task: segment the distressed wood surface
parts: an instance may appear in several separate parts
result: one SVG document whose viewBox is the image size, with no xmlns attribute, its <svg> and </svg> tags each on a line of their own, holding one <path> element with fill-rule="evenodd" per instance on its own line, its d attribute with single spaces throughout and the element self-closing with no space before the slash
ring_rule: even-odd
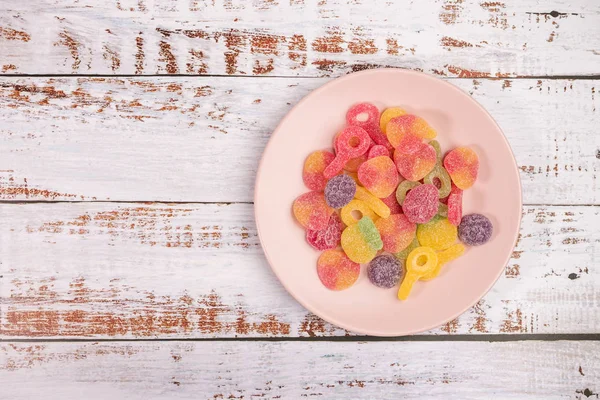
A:
<svg viewBox="0 0 600 400">
<path fill-rule="evenodd" d="M 11 400 L 30 399 L 41 396 L 52 399 L 83 397 L 87 399 L 125 398 L 130 399 L 280 399 L 321 398 L 327 399 L 370 398 L 438 398 L 483 399 L 597 399 L 600 391 L 600 342 L 547 342 L 527 341 L 506 343 L 468 342 L 445 343 L 441 342 L 377 342 L 359 343 L 319 342 L 144 342 L 122 343 L 0 343 L 0 379 L 10 383 L 2 388 L 4 397 Z"/>
<path fill-rule="evenodd" d="M 91 0 L 24 1 L 4 0 L 0 6 L 0 72 L 7 74 L 180 74 L 314 76 L 334 75 L 379 66 L 398 66 L 446 76 L 471 77 L 507 77 L 561 75 L 588 75 L 600 73 L 600 5 L 588 0 L 564 1 L 513 0 L 505 1 L 435 0 L 409 2 L 325 0 L 259 0 L 250 2 L 242 0 L 121 0 L 100 2 Z"/>
<path fill-rule="evenodd" d="M 276 124 L 298 100 L 329 79 L 285 78 L 176 78 L 0 78 L 0 200 L 87 200 L 238 202 L 252 202 L 255 173 L 263 148 Z M 596 204 L 600 201 L 597 175 L 600 167 L 600 97 L 596 93 L 599 80 L 490 80 L 456 79 L 451 82 L 469 93 L 491 113 L 503 129 L 515 153 L 521 172 L 524 202 L 531 204 Z"/>
<path fill-rule="evenodd" d="M 309 313 L 287 294 L 270 269 L 262 253 L 253 220 L 252 206 L 248 204 L 141 204 L 87 203 L 0 204 L 0 338 L 179 338 L 335 336 L 350 334 L 326 323 Z M 473 308 L 457 319 L 426 334 L 596 333 L 600 331 L 600 271 L 597 264 L 600 254 L 599 207 L 525 207 L 520 238 L 505 272 L 489 293 Z"/>
</svg>

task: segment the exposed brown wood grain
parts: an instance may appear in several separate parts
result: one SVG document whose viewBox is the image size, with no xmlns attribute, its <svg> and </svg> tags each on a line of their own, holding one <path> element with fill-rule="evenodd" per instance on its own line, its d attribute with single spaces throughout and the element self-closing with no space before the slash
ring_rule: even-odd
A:
<svg viewBox="0 0 600 400">
<path fill-rule="evenodd" d="M 285 113 L 307 93 L 325 83 L 328 79 L 272 79 L 267 86 L 263 78 L 245 78 L 241 85 L 228 78 L 93 78 L 4 78 L 0 83 L 0 112 L 3 122 L 0 132 L 0 189 L 1 200 L 138 200 L 234 202 L 251 201 L 254 176 L 260 156 L 271 133 Z M 535 204 L 596 204 L 598 200 L 598 155 L 600 143 L 596 128 L 600 120 L 597 110 L 596 80 L 487 80 L 478 79 L 450 80 L 485 106 L 502 127 L 515 153 L 524 189 L 523 202 Z M 257 39 L 256 46 L 269 53 L 271 44 Z M 219 166 L 219 174 L 199 174 L 199 171 L 210 171 Z"/>
<path fill-rule="evenodd" d="M 107 338 L 190 338 L 278 336 L 303 337 L 348 335 L 352 333 L 333 326 L 306 311 L 287 294 L 270 270 L 261 251 L 250 205 L 69 203 L 45 204 L 0 204 L 0 242 L 9 244 L 0 249 L 3 270 L 0 280 L 0 338 L 71 338 L 84 337 Z M 600 312 L 594 256 L 600 243 L 595 224 L 599 217 L 597 207 L 525 207 L 520 239 L 503 275 L 489 294 L 459 318 L 425 334 L 591 333 L 597 331 Z"/>
<path fill-rule="evenodd" d="M 383 66 L 396 66 L 447 76 L 470 77 L 508 77 L 597 74 L 599 65 L 595 52 L 599 44 L 597 35 L 589 35 L 600 20 L 600 9 L 584 0 L 572 1 L 567 7 L 560 1 L 540 3 L 536 1 L 470 2 L 462 0 L 433 0 L 404 4 L 380 0 L 365 2 L 328 1 L 322 4 L 287 2 L 248 2 L 232 5 L 227 1 L 202 2 L 161 0 L 141 5 L 123 6 L 122 2 L 101 4 L 88 0 L 73 2 L 59 0 L 49 5 L 42 2 L 44 13 L 34 13 L 35 6 L 26 7 L 16 2 L 6 2 L 4 15 L 0 19 L 0 44 L 4 49 L 6 65 L 16 65 L 15 69 L 3 73 L 141 74 L 175 74 L 327 76 Z"/>
</svg>

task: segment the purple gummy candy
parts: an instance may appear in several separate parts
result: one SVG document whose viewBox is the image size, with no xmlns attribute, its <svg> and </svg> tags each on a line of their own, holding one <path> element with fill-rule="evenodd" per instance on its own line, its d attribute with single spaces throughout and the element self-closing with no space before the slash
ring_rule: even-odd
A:
<svg viewBox="0 0 600 400">
<path fill-rule="evenodd" d="M 326 202 L 331 208 L 340 208 L 346 205 L 354 198 L 356 191 L 356 183 L 349 175 L 337 175 L 329 180 L 326 185 L 324 193 Z"/>
<path fill-rule="evenodd" d="M 398 284 L 404 274 L 404 269 L 400 267 L 400 263 L 394 256 L 388 255 L 381 255 L 376 257 L 369 263 L 368 270 L 368 276 L 370 281 L 375 285 L 382 288 L 391 288 Z"/>
<path fill-rule="evenodd" d="M 464 243 L 471 246 L 476 246 L 484 244 L 491 238 L 493 230 L 492 224 L 488 218 L 480 214 L 471 214 L 463 216 L 458 228 L 458 235 L 460 240 Z"/>
</svg>

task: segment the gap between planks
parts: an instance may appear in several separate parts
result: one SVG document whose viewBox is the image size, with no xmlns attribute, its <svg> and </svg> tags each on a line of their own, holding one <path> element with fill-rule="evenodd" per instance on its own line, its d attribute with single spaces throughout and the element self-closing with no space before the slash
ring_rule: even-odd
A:
<svg viewBox="0 0 600 400">
<path fill-rule="evenodd" d="M 437 336 L 427 335 L 421 335 L 390 337 L 362 336 L 298 337 L 244 337 L 240 338 L 234 337 L 210 338 L 150 338 L 92 339 L 82 338 L 60 339 L 0 339 L 0 343 L 85 343 L 140 342 L 316 342 L 349 342 L 353 343 L 360 342 L 512 342 L 535 341 L 600 341 L 600 333 L 595 334 L 490 334 Z"/>
<path fill-rule="evenodd" d="M 318 77 L 307 75 L 234 75 L 220 74 L 198 74 L 194 75 L 176 74 L 155 74 L 147 75 L 125 74 L 114 75 L 112 74 L 1 74 L 2 78 L 54 78 L 183 78 L 187 79 L 192 78 L 247 78 L 278 79 L 314 79 Z M 457 81 L 478 79 L 476 80 L 489 81 L 516 80 L 530 80 L 534 79 L 553 80 L 596 80 L 600 78 L 600 73 L 596 74 L 580 75 L 526 75 L 510 77 L 479 77 L 475 78 L 471 77 L 445 76 L 438 79 Z M 396 67 L 381 67 L 371 69 L 399 69 L 414 72 L 414 70 Z M 339 78 L 355 72 L 352 72 L 332 78 Z M 425 73 L 434 77 L 438 77 L 436 75 Z"/>
</svg>

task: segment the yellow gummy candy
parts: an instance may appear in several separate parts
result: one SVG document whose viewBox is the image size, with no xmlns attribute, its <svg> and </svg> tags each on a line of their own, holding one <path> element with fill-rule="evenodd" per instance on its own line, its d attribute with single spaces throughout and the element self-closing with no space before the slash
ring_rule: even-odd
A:
<svg viewBox="0 0 600 400">
<path fill-rule="evenodd" d="M 413 250 L 408 256 L 405 267 L 406 267 L 406 275 L 400 286 L 398 293 L 398 298 L 401 300 L 406 300 L 410 293 L 415 282 L 424 276 L 426 276 L 436 269 L 438 261 L 438 257 L 436 253 L 432 248 L 422 246 Z"/>
<path fill-rule="evenodd" d="M 420 245 L 416 237 L 415 237 L 412 242 L 408 245 L 408 247 L 401 251 L 397 253 L 394 253 L 394 256 L 404 265 L 406 261 L 409 254 L 415 249 L 420 246 Z"/>
<path fill-rule="evenodd" d="M 361 200 L 367 204 L 376 214 L 383 218 L 388 218 L 391 213 L 389 207 L 380 199 L 376 197 L 369 192 L 364 188 L 357 185 L 356 191 L 355 198 Z"/>
<path fill-rule="evenodd" d="M 363 216 L 367 216 L 374 221 L 378 219 L 376 215 L 367 204 L 360 200 L 354 199 L 341 209 L 341 219 L 348 227 L 358 222 Z M 355 211 L 359 211 L 361 215 L 357 219 L 351 214 Z"/>
<path fill-rule="evenodd" d="M 425 224 L 418 225 L 417 232 L 417 239 L 422 246 L 430 247 L 434 250 L 439 251 L 447 249 L 457 241 L 457 227 L 450 223 L 446 217 L 436 216 L 432 220 Z"/>
<path fill-rule="evenodd" d="M 405 115 L 406 111 L 401 108 L 397 107 L 390 107 L 392 108 L 388 108 L 381 114 L 380 121 L 380 128 L 381 130 L 385 135 L 386 131 L 386 127 L 389 121 L 394 118 L 400 116 Z"/>
<path fill-rule="evenodd" d="M 369 263 L 376 255 L 378 249 L 372 247 L 370 243 L 366 239 L 358 223 L 356 223 L 344 229 L 341 238 L 341 246 L 349 259 L 356 263 Z"/>
<path fill-rule="evenodd" d="M 438 276 L 441 270 L 442 266 L 451 261 L 463 255 L 465 250 L 465 246 L 461 243 L 457 243 L 447 249 L 437 253 L 438 259 L 438 263 L 435 269 L 431 273 L 424 276 L 420 278 L 420 280 L 427 281 L 432 279 Z"/>
</svg>

